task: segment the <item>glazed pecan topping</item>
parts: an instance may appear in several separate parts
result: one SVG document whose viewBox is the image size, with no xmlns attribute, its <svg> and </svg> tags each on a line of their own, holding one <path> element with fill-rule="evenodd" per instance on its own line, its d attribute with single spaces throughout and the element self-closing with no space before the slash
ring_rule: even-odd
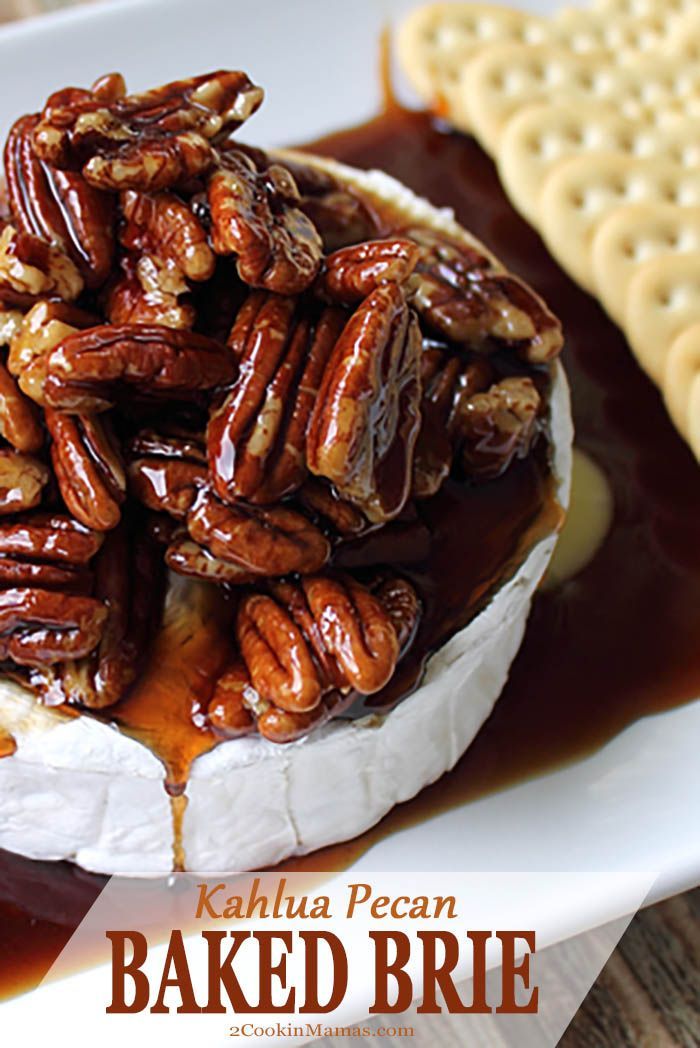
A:
<svg viewBox="0 0 700 1048">
<path fill-rule="evenodd" d="M 540 430 L 539 414 L 541 398 L 532 380 L 527 377 L 505 378 L 485 392 L 476 394 L 467 401 L 461 414 L 459 426 L 462 443 L 462 460 L 467 473 L 479 479 L 490 479 L 503 473 L 515 458 L 523 458 L 528 454 Z"/>
<path fill-rule="evenodd" d="M 70 303 L 77 298 L 84 286 L 82 277 L 73 262 L 62 250 L 47 243 L 32 234 L 20 232 L 8 223 L 0 234 L 0 298 L 4 303 L 28 306 L 43 297 L 54 296 Z"/>
<path fill-rule="evenodd" d="M 381 240 L 375 240 L 340 249 L 327 257 L 317 284 L 318 293 L 333 302 L 350 305 L 360 302 L 381 285 L 388 282 L 400 284 L 407 280 L 415 268 L 419 255 L 419 248 L 412 240 L 399 238 Z"/>
<path fill-rule="evenodd" d="M 236 255 L 239 276 L 248 285 L 287 295 L 299 294 L 311 285 L 319 270 L 322 253 L 322 243 L 314 225 L 299 208 L 300 197 L 294 179 L 286 169 L 276 163 L 260 173 L 248 156 L 240 152 L 227 152 L 225 156 L 225 165 L 214 172 L 209 180 L 208 195 L 211 212 L 213 245 L 216 251 L 223 255 Z"/>
<path fill-rule="evenodd" d="M 418 500 L 433 497 L 449 474 L 453 484 L 496 478 L 514 459 L 528 454 L 544 425 L 548 379 L 542 364 L 559 352 L 562 331 L 537 296 L 478 249 L 427 229 L 399 229 L 396 211 L 354 187 L 341 168 L 241 145 L 230 137 L 262 101 L 262 91 L 241 72 L 218 71 L 130 96 L 120 74 L 106 74 L 88 89 L 68 88 L 51 95 L 41 113 L 22 117 L 12 127 L 4 152 L 8 194 L 0 204 L 0 351 L 0 435 L 0 658 L 19 663 L 46 703 L 69 702 L 99 710 L 120 701 L 141 671 L 148 643 L 162 622 L 167 571 L 180 575 L 174 599 L 224 588 L 218 610 L 236 617 L 237 650 L 212 693 L 198 697 L 193 722 L 228 739 L 254 732 L 279 743 L 299 738 L 385 686 L 416 636 L 421 609 L 418 593 L 385 565 L 428 562 L 435 535 Z"/>
<path fill-rule="evenodd" d="M 210 466 L 216 491 L 224 500 L 244 499 L 258 503 L 274 503 L 297 489 L 306 477 L 306 432 L 309 418 L 329 357 L 346 319 L 342 311 L 327 307 L 318 318 L 301 314 L 294 299 L 253 291 L 240 310 L 228 341 L 239 365 L 239 376 L 224 404 L 212 415 L 207 435 Z"/>
<path fill-rule="evenodd" d="M 419 362 L 421 338 L 416 317 L 407 306 L 401 291 L 394 283 L 376 289 L 354 313 L 334 347 L 309 424 L 307 436 L 307 460 L 310 471 L 332 482 L 341 496 L 358 505 L 371 522 L 382 523 L 398 515 L 405 504 L 410 491 L 414 447 L 420 423 L 420 397 Z"/>
<path fill-rule="evenodd" d="M 339 691 L 370 694 L 381 689 L 391 676 L 400 652 L 399 640 L 392 619 L 379 598 L 348 575 L 304 577 L 298 584 L 283 582 L 271 584 L 270 593 L 253 593 L 240 602 L 237 623 L 237 635 L 253 686 L 261 700 L 293 714 L 304 714 L 316 709 L 328 692 Z"/>
<path fill-rule="evenodd" d="M 9 203 L 14 222 L 20 232 L 33 235 L 60 248 L 78 268 L 88 287 L 93 288 L 101 286 L 110 274 L 114 254 L 114 227 L 115 211 L 113 197 L 90 186 L 79 172 L 59 171 L 46 165 L 35 155 L 32 143 L 32 134 L 39 118 L 35 115 L 23 117 L 15 123 L 7 139 L 4 157 Z"/>
<path fill-rule="evenodd" d="M 51 456 L 55 475 L 65 504 L 74 517 L 95 531 L 106 531 L 116 527 L 121 517 L 120 507 L 125 498 L 126 478 L 120 452 L 108 420 L 104 417 L 87 415 L 67 415 L 48 409 L 45 413 L 45 421 L 52 439 Z"/>
<path fill-rule="evenodd" d="M 215 557 L 231 562 L 256 575 L 280 576 L 295 572 L 306 574 L 317 571 L 328 561 L 331 546 L 323 533 L 301 514 L 283 505 L 267 508 L 247 506 L 241 503 L 233 505 L 223 503 L 211 492 L 205 489 L 199 495 L 187 518 L 188 531 L 195 541 L 209 550 Z"/>
<path fill-rule="evenodd" d="M 211 142 L 228 135 L 259 107 L 264 93 L 242 73 L 221 71 L 186 80 L 177 81 L 139 95 L 116 97 L 98 81 L 97 91 L 65 90 L 51 96 L 33 133 L 34 148 L 39 158 L 57 168 L 82 171 L 87 181 L 100 189 L 135 189 L 149 191 L 182 185 L 209 169 L 215 160 Z"/>
<path fill-rule="evenodd" d="M 516 277 L 496 269 L 491 260 L 464 244 L 458 244 L 429 230 L 415 228 L 406 232 L 423 248 L 418 263 L 408 282 L 411 303 L 429 328 L 453 342 L 467 344 L 473 348 L 487 348 L 490 341 L 496 340 L 514 345 L 520 355 L 529 362 L 542 363 L 557 355 L 563 346 L 561 325 L 537 295 Z"/>
<path fill-rule="evenodd" d="M 0 514 L 5 515 L 24 511 L 37 507 L 41 501 L 43 492 L 50 479 L 50 474 L 47 466 L 32 456 L 3 448 L 0 452 Z"/>
<path fill-rule="evenodd" d="M 100 412 L 112 406 L 119 385 L 136 386 L 155 395 L 177 396 L 221 386 L 233 377 L 234 363 L 230 352 L 218 342 L 194 333 L 173 330 L 155 325 L 102 325 L 66 336 L 51 352 L 46 361 L 44 396 L 47 404 L 60 410 L 85 413 Z"/>
</svg>

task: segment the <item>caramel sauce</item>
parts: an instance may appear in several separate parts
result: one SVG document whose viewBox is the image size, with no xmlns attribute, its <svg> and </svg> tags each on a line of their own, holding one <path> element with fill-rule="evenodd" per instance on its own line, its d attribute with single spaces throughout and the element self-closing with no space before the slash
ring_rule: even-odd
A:
<svg viewBox="0 0 700 1048">
<path fill-rule="evenodd" d="M 233 629 L 231 611 L 216 587 L 205 584 L 189 584 L 180 590 L 187 600 L 179 599 L 176 593 L 166 609 L 163 626 L 156 639 L 145 668 L 136 685 L 120 704 L 105 714 L 120 730 L 144 744 L 162 761 L 166 771 L 166 788 L 173 798 L 181 795 L 185 789 L 193 761 L 216 745 L 219 740 L 209 731 L 196 725 L 196 711 L 206 707 L 215 684 L 233 654 Z"/>
<path fill-rule="evenodd" d="M 183 826 L 184 818 L 188 802 L 188 799 L 184 793 L 170 798 L 173 823 L 173 870 L 177 872 L 183 872 L 186 868 L 186 859 L 183 841 Z"/>
<path fill-rule="evenodd" d="M 391 101 L 383 115 L 364 126 L 326 138 L 308 148 L 360 167 L 381 167 L 436 204 L 455 208 L 457 218 L 539 291 L 563 321 L 568 340 L 564 359 L 572 390 L 578 446 L 604 473 L 613 496 L 613 517 L 601 547 L 579 574 L 537 595 L 523 645 L 494 713 L 456 768 L 360 838 L 284 864 L 286 870 L 329 871 L 344 869 L 370 846 L 390 834 L 471 799 L 588 754 L 642 716 L 674 707 L 700 695 L 700 647 L 696 641 L 700 598 L 700 475 L 695 461 L 670 424 L 659 395 L 637 367 L 620 333 L 595 303 L 560 272 L 533 231 L 511 210 L 491 163 L 471 139 L 443 130 L 426 114 L 406 112 Z M 415 659 L 408 662 L 394 691 L 375 701 L 392 702 L 415 683 L 422 654 L 476 611 L 498 578 L 506 577 L 542 532 L 558 525 L 558 513 L 541 460 L 518 463 L 482 500 L 452 484 L 423 513 L 423 523 L 433 530 L 430 556 L 435 572 L 428 581 L 425 562 L 406 556 L 406 568 L 425 594 L 427 610 Z M 200 605 L 200 629 L 180 620 L 167 622 L 138 688 L 111 716 L 119 727 L 151 747 L 167 767 L 171 792 L 178 795 L 193 760 L 216 741 L 191 723 L 192 704 L 205 702 L 222 665 L 230 632 L 222 620 Z M 99 892 L 103 880 L 63 864 L 37 863 L 0 853 L 0 998 L 37 983 Z M 174 810 L 176 828 L 182 805 Z"/>
</svg>

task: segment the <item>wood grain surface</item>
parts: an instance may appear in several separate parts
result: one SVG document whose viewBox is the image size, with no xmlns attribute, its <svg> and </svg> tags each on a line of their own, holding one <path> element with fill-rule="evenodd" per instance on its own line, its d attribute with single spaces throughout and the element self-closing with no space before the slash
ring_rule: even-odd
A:
<svg viewBox="0 0 700 1048">
<path fill-rule="evenodd" d="M 699 888 L 640 912 L 635 918 L 560 1042 L 561 1048 L 698 1048 L 700 1044 L 700 892 Z M 439 1016 L 421 1022 L 409 1038 L 383 1038 L 381 1043 L 388 1048 L 404 1048 L 408 1045 L 447 1048 L 482 1048 L 466 1038 L 465 1021 L 459 1017 Z M 0 0 L 0 23 L 29 17 L 94 0 Z M 340 1045 L 348 1041 L 334 1038 L 317 1043 L 325 1046 Z M 498 1048 L 496 1040 L 483 1048 Z"/>
</svg>

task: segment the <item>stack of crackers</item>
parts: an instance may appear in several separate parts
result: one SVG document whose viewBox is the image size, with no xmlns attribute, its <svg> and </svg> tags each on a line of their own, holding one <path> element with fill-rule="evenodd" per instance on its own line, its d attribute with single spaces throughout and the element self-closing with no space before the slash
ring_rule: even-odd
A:
<svg viewBox="0 0 700 1048">
<path fill-rule="evenodd" d="M 511 202 L 540 233 L 554 257 L 579 284 L 597 297 L 624 331 L 637 360 L 662 391 L 674 423 L 700 460 L 700 2 L 696 0 L 599 0 L 593 8 L 562 10 L 549 19 L 504 7 L 477 3 L 438 3 L 417 9 L 401 27 L 398 45 L 400 62 L 423 101 L 458 129 L 473 134 L 494 159 Z"/>
</svg>

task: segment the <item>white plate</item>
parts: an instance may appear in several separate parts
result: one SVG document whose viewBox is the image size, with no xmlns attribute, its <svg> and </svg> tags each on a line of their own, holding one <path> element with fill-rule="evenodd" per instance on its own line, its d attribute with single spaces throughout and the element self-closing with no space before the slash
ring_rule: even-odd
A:
<svg viewBox="0 0 700 1048">
<path fill-rule="evenodd" d="M 2 135 L 18 113 L 37 107 L 51 90 L 68 83 L 85 84 L 109 69 L 121 69 L 133 90 L 220 66 L 246 69 L 267 90 L 267 102 L 250 126 L 249 139 L 263 146 L 298 141 L 362 121 L 376 111 L 378 100 L 378 37 L 383 26 L 414 5 L 414 0 L 233 0 L 117 0 L 10 27 L 0 32 L 0 63 L 5 87 L 0 98 L 0 131 Z M 658 871 L 654 899 L 700 882 L 700 766 L 696 744 L 700 734 L 700 701 L 662 715 L 638 721 L 593 756 L 561 770 L 469 804 L 384 839 L 363 856 L 357 867 L 376 870 L 417 870 L 421 868 L 465 870 Z M 532 8 L 545 14 L 555 3 L 543 0 Z"/>
</svg>

